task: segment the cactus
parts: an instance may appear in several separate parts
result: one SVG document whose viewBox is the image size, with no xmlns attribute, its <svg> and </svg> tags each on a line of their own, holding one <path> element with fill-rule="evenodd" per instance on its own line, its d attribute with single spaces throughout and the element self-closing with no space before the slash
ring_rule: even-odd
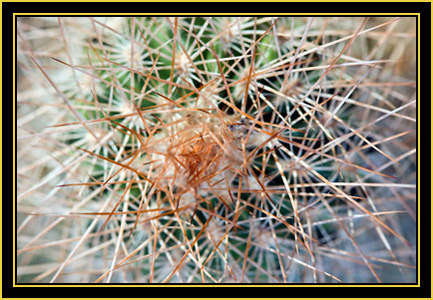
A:
<svg viewBox="0 0 433 300">
<path fill-rule="evenodd" d="M 415 18 L 263 17 L 102 17 L 18 18 L 17 149 L 17 248 L 18 282 L 59 283 L 372 283 L 415 282 L 416 258 L 416 123 Z"/>
</svg>

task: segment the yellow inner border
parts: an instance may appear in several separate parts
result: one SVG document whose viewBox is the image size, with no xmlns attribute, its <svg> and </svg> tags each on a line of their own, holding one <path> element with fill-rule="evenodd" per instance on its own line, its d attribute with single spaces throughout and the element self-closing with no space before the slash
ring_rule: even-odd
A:
<svg viewBox="0 0 433 300">
<path fill-rule="evenodd" d="M 16 108 L 15 103 L 16 82 L 15 81 L 15 68 L 16 64 L 15 47 L 16 34 L 15 21 L 16 17 L 34 15 L 34 16 L 43 15 L 57 16 L 68 15 L 78 16 L 83 15 L 106 15 L 114 16 L 119 15 L 123 16 L 168 15 L 247 15 L 282 15 L 287 16 L 310 15 L 319 16 L 334 15 L 367 16 L 373 15 L 396 16 L 418 16 L 418 37 L 420 34 L 420 13 L 314 13 L 278 13 L 177 13 L 13 13 L 14 20 L 13 25 L 13 86 L 14 90 L 13 97 L 13 107 L 14 119 L 13 134 L 14 138 L 13 149 L 13 164 L 14 170 L 16 169 L 15 160 L 15 145 L 16 133 L 15 128 L 16 124 L 15 115 Z M 94 285 L 90 284 L 86 285 L 74 284 L 47 284 L 29 285 L 21 284 L 17 285 L 15 281 L 16 273 L 16 255 L 15 243 L 13 243 L 13 263 L 14 267 L 13 274 L 13 287 L 236 287 L 240 288 L 247 287 L 284 287 L 288 288 L 293 287 L 420 287 L 420 255 L 419 251 L 420 247 L 420 238 L 419 234 L 420 230 L 420 205 L 419 201 L 420 197 L 419 181 L 418 186 L 418 243 L 417 247 L 418 261 L 418 284 L 398 285 L 381 284 L 379 285 L 357 285 L 353 284 L 331 285 L 322 285 L 318 284 L 306 285 L 294 285 L 290 284 L 284 285 L 273 285 L 255 284 L 251 285 L 223 284 L 178 285 L 166 284 L 168 285 L 145 284 L 141 285 L 137 284 L 112 284 Z M 418 50 L 418 83 L 418 99 L 420 99 L 420 42 L 419 38 L 417 42 Z M 417 173 L 419 174 L 420 151 L 419 142 L 420 125 L 417 121 L 418 144 L 417 147 L 417 158 L 418 168 Z M 13 207 L 13 226 L 14 238 L 16 239 L 15 217 L 16 209 L 14 200 Z M 28 2 L 58 2 L 54 0 L 38 1 L 30 0 Z M 330 2 L 321 0 L 306 0 L 305 2 Z M 158 1 L 159 2 L 186 2 L 177 0 L 172 1 L 168 0 Z M 383 2 L 408 2 L 400 0 L 395 1 L 387 0 L 383 0 Z M 417 105 L 418 117 L 420 113 L 420 106 L 418 100 Z M 103 1 L 99 0 L 94 2 L 118 2 L 111 0 Z M 332 1 L 335 2 L 360 2 L 355 0 L 349 1 Z M 129 0 L 132 2 L 153 2 L 147 1 Z M 238 2 L 258 2 L 255 0 L 249 1 L 242 0 Z M 378 2 L 371 0 L 364 0 L 361 2 Z M 418 2 L 433 2 L 429 0 L 421 0 Z M 9 0 L 1 2 L 23 2 Z M 75 2 L 89 2 L 84 0 L 76 0 Z M 14 187 L 16 186 L 15 177 L 14 175 L 13 180 Z M 278 0 L 274 2 L 292 2 Z M 227 0 L 216 2 L 233 2 Z M 305 300 L 317 298 L 301 298 Z M 14 188 L 13 194 L 15 199 L 16 197 Z M 170 299 L 168 298 L 154 298 L 157 299 Z M 433 89 L 433 78 L 432 80 L 432 91 Z M 200 1 L 189 1 L 192 2 L 202 2 Z M 433 258 L 433 251 L 430 256 Z M 322 298 L 325 299 L 335 299 L 333 298 Z M 188 298 L 178 298 L 181 299 L 190 299 Z M 431 113 L 433 116 L 433 107 Z M 431 212 L 433 216 L 433 207 Z M 130 298 L 133 299 L 141 299 L 139 298 Z M 0 139 L 0 147 L 2 145 Z M 2 42 L 0 40 L 0 47 Z M 0 255 L 2 250 L 0 248 Z M 0 174 L 0 180 L 2 175 Z"/>
</svg>

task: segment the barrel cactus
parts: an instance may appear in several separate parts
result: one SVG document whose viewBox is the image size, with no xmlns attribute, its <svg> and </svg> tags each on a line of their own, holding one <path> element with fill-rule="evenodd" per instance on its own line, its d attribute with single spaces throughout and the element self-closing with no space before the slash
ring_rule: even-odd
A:
<svg viewBox="0 0 433 300">
<path fill-rule="evenodd" d="M 37 17 L 17 18 L 18 58 L 17 105 L 17 245 L 18 282 L 55 283 L 326 283 L 414 282 L 416 278 L 416 123 L 415 18 L 301 17 L 164 17 Z"/>
</svg>

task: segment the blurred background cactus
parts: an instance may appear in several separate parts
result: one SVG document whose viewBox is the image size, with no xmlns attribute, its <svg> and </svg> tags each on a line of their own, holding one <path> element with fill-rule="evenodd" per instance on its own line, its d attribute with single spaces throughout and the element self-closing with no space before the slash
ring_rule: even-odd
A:
<svg viewBox="0 0 433 300">
<path fill-rule="evenodd" d="M 18 283 L 56 283 L 345 283 L 413 283 L 416 276 L 416 19 L 383 17 L 144 17 L 19 17 L 17 24 L 17 267 Z"/>
</svg>

